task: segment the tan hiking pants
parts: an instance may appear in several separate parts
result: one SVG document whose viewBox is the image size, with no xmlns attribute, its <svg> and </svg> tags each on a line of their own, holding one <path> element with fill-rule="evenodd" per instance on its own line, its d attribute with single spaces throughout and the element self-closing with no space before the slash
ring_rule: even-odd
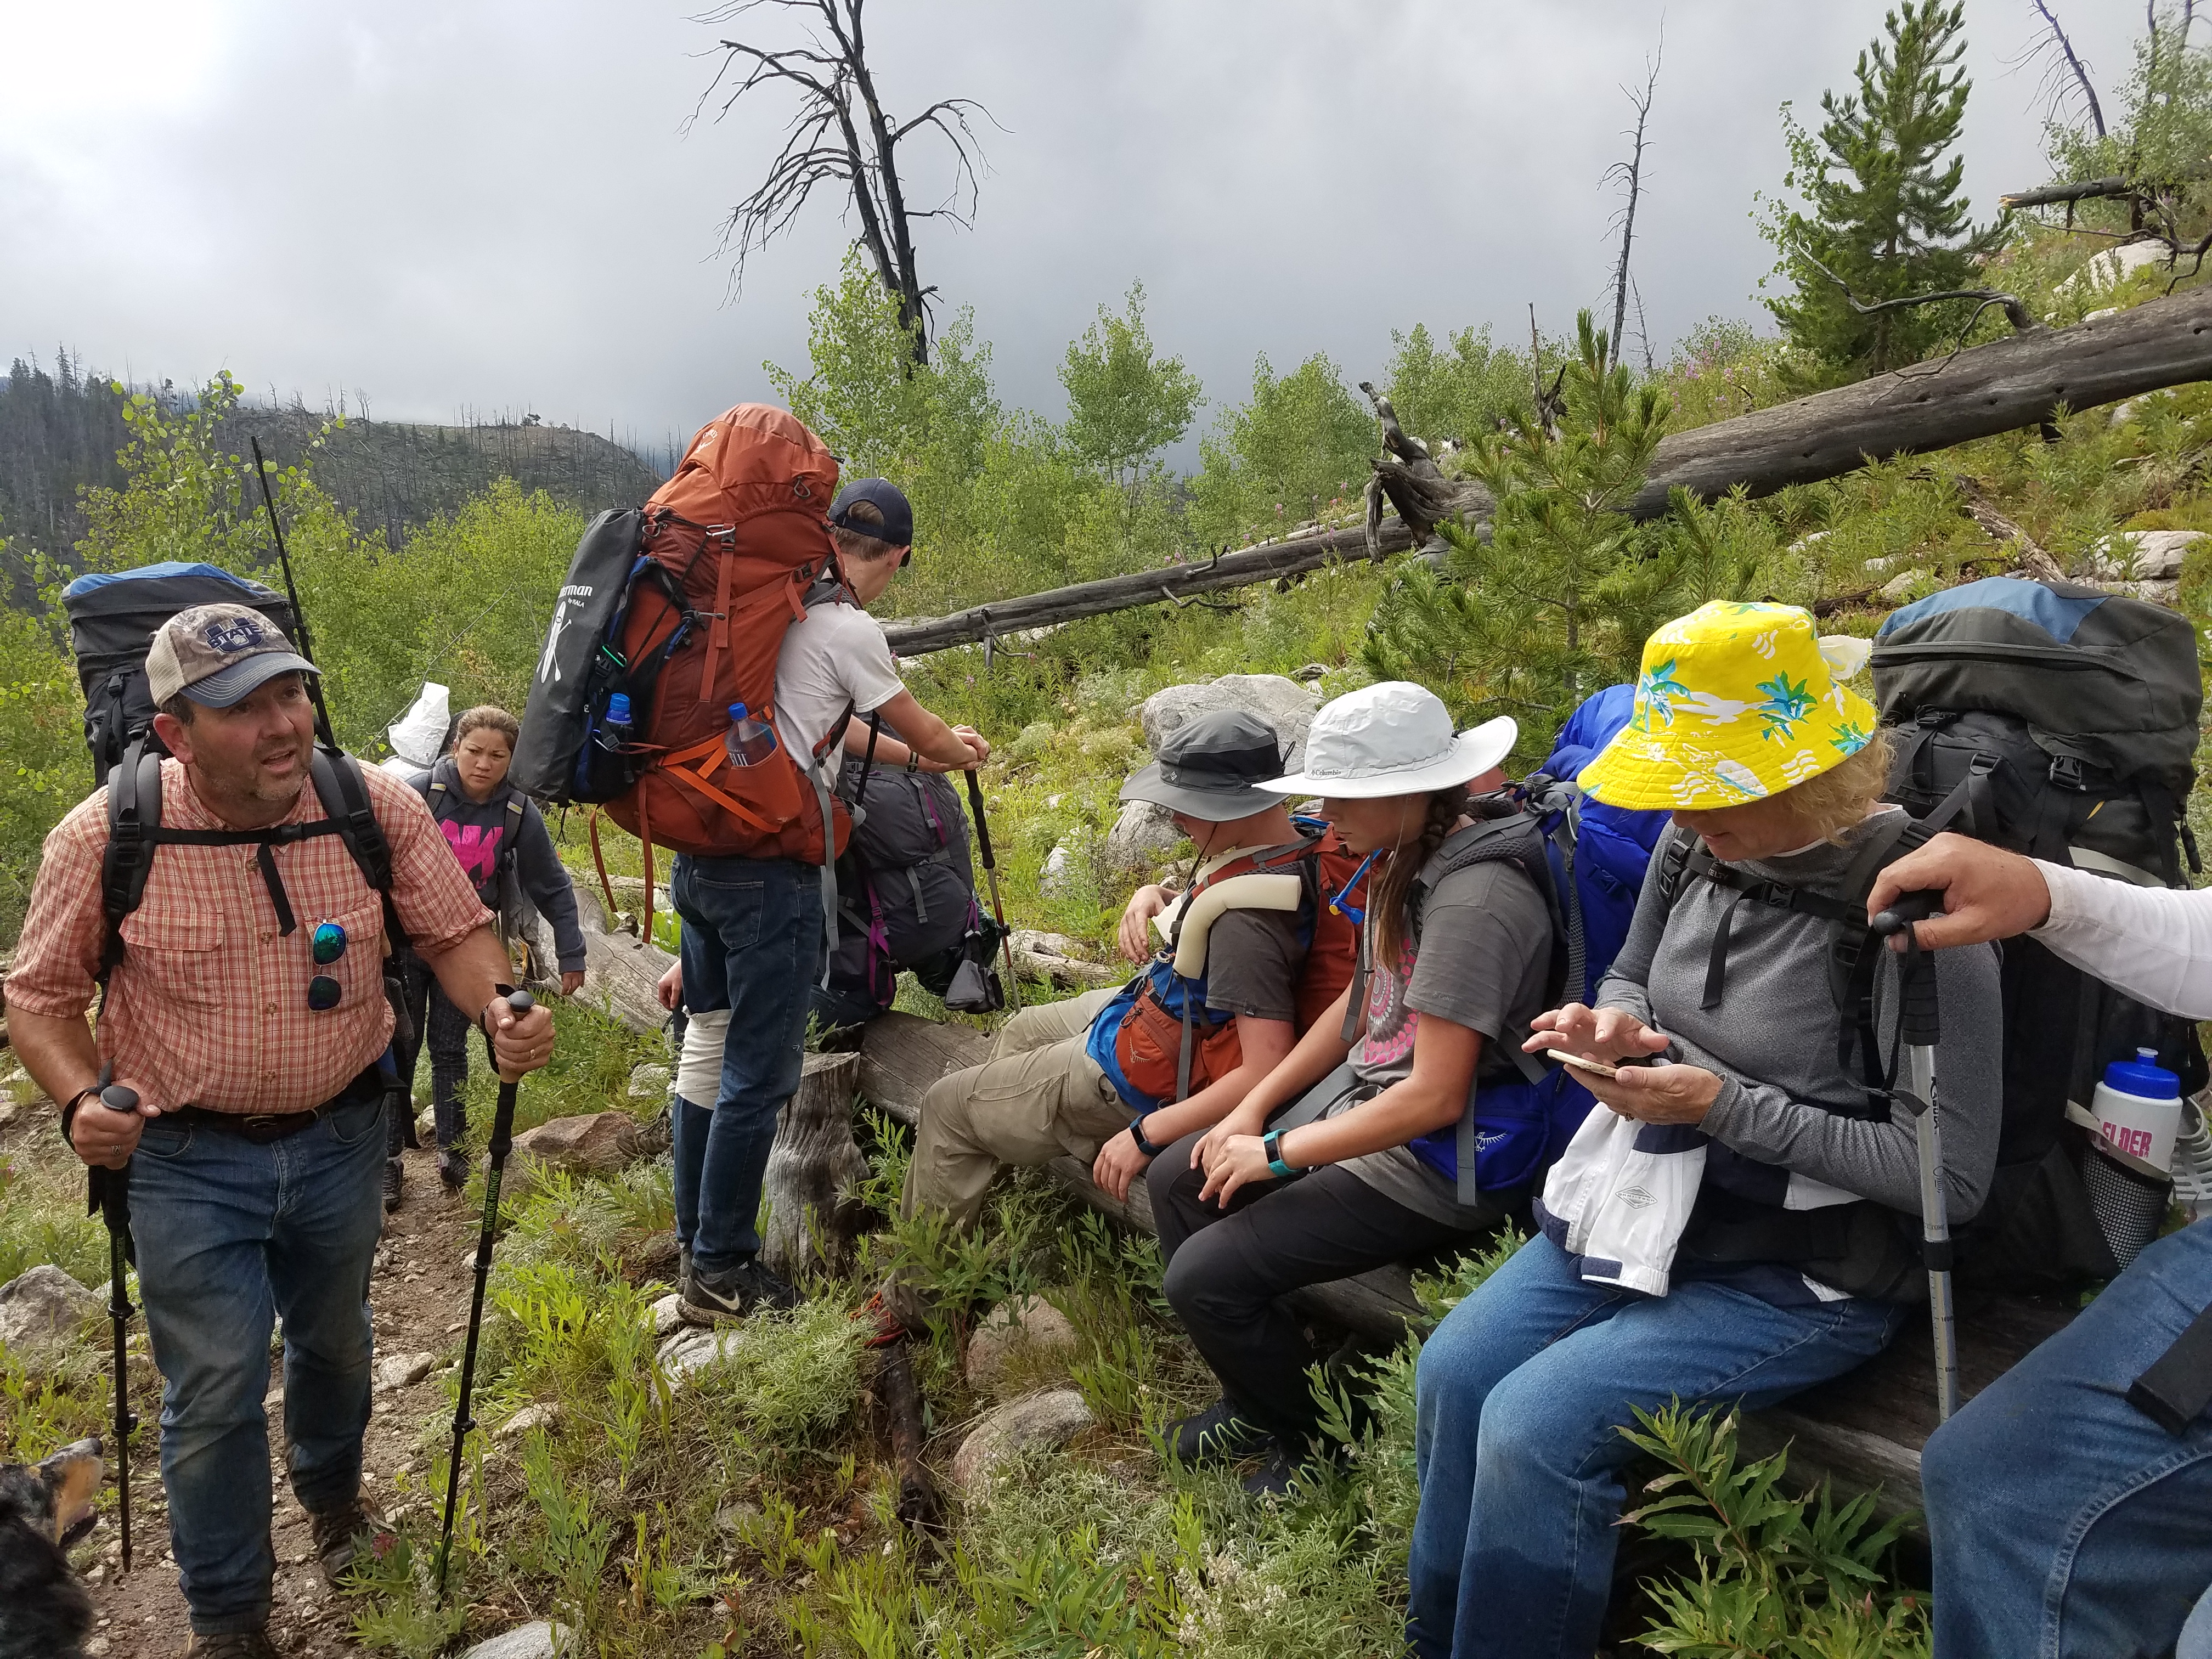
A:
<svg viewBox="0 0 2212 1659">
<path fill-rule="evenodd" d="M 904 1216 L 927 1206 L 948 1211 L 963 1228 L 972 1225 L 980 1213 L 988 1189 L 1002 1164 L 1036 1165 L 1067 1152 L 1087 1162 L 1133 1115 L 1100 1066 L 1084 1050 L 1090 1025 L 1116 992 L 1100 988 L 1074 999 L 1022 1010 L 999 1030 L 988 1062 L 947 1074 L 932 1085 L 924 1097 L 901 1206 Z"/>
</svg>

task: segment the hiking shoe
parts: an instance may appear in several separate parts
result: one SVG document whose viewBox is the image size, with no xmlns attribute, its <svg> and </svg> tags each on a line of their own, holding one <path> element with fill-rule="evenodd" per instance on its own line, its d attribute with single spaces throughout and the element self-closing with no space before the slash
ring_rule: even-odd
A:
<svg viewBox="0 0 2212 1659">
<path fill-rule="evenodd" d="M 679 1295 L 680 1314 L 690 1323 L 708 1325 L 743 1316 L 760 1308 L 781 1311 L 797 1308 L 803 1300 L 799 1292 L 752 1257 L 730 1269 L 711 1273 L 693 1266 L 683 1277 Z"/>
<path fill-rule="evenodd" d="M 212 1635 L 191 1633 L 182 1653 L 185 1659 L 280 1659 L 278 1650 L 271 1644 L 264 1629 L 247 1632 Z"/>
<path fill-rule="evenodd" d="M 1277 1441 L 1265 1460 L 1255 1469 L 1243 1477 L 1240 1484 L 1247 1494 L 1255 1497 L 1284 1497 L 1288 1495 L 1297 1482 L 1304 1467 L 1281 1442 Z"/>
<path fill-rule="evenodd" d="M 437 1167 L 440 1180 L 448 1192 L 459 1194 L 465 1186 L 470 1174 L 470 1164 L 466 1156 L 458 1150 L 450 1147 L 440 1150 Z"/>
<path fill-rule="evenodd" d="M 396 1212 L 401 1206 L 404 1173 L 401 1159 L 391 1157 L 386 1161 L 382 1179 L 382 1206 L 387 1213 Z"/>
<path fill-rule="evenodd" d="M 1224 1397 L 1198 1414 L 1176 1420 L 1169 1425 L 1164 1442 L 1169 1456 L 1180 1463 L 1232 1462 L 1275 1446 L 1275 1436 L 1258 1424 L 1244 1416 Z"/>
<path fill-rule="evenodd" d="M 313 1545 L 326 1583 L 333 1589 L 338 1589 L 363 1539 L 388 1548 L 393 1535 L 382 1520 L 357 1497 L 334 1510 L 310 1512 Z"/>
</svg>

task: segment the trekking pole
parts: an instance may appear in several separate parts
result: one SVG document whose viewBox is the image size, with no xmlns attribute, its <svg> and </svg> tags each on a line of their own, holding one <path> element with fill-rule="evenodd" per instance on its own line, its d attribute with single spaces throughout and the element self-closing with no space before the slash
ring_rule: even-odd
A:
<svg viewBox="0 0 2212 1659">
<path fill-rule="evenodd" d="M 279 558 L 280 565 L 299 638 L 300 654 L 311 663 L 315 660 L 307 620 L 299 598 L 258 437 L 249 439 L 257 474 Z M 319 673 L 306 676 L 307 689 L 316 711 L 319 735 L 325 746 L 334 750 L 337 746 L 320 684 Z"/>
<path fill-rule="evenodd" d="M 519 1082 L 501 1076 L 489 1151 L 489 1158 L 482 1224 L 475 1261 L 473 1292 L 453 1427 L 453 1437 L 437 1564 L 437 1594 L 443 1601 L 464 1444 L 468 1433 L 477 1426 L 470 1414 L 473 1375 L 477 1352 L 484 1297 L 494 1244 L 503 1168 L 511 1144 Z M 507 999 L 507 1006 L 518 1018 L 528 1014 L 536 1005 L 528 991 L 515 991 Z"/>
<path fill-rule="evenodd" d="M 1006 921 L 988 826 L 981 789 L 975 769 L 966 770 L 967 788 L 976 830 L 981 860 L 988 879 L 994 918 L 1002 933 L 1002 946 L 1008 971 L 1007 994 L 1014 1010 L 1019 1012 L 1022 1006 L 1011 944 L 1011 932 Z"/>
<path fill-rule="evenodd" d="M 112 1324 L 115 1396 L 114 1415 L 122 1572 L 130 1571 L 132 1553 L 128 1439 L 136 1425 L 128 1404 L 126 1341 L 128 1321 L 135 1310 L 128 1297 L 125 1279 L 128 1255 L 127 1163 L 121 1168 L 93 1167 L 89 1172 L 89 1211 L 100 1212 L 110 1235 L 111 1290 L 109 1310 Z M 103 1066 L 99 1079 L 100 1105 L 111 1110 L 136 1115 L 141 1101 L 134 1090 L 112 1084 L 112 1066 Z"/>
<path fill-rule="evenodd" d="M 1893 1099 L 1915 1116 L 1923 1226 L 1923 1255 L 1929 1276 L 1939 1423 L 1949 1420 L 1960 1405 L 1955 1321 L 1952 1290 L 1953 1248 L 1948 1228 L 1947 1195 L 1942 1183 L 1940 1114 L 1936 1102 L 1934 1055 L 1940 1036 L 1938 989 L 1933 955 L 1923 951 L 1911 924 L 1943 913 L 1941 891 L 1902 894 L 1893 907 L 1874 918 L 1870 931 L 1884 938 L 1904 933 L 1908 941 L 1898 976 L 1900 1013 L 1898 1038 L 1908 1066 L 1908 1089 L 1893 1093 Z"/>
</svg>

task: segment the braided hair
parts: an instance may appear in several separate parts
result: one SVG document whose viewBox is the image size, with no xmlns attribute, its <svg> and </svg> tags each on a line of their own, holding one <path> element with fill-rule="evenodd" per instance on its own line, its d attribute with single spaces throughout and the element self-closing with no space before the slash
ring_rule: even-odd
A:
<svg viewBox="0 0 2212 1659">
<path fill-rule="evenodd" d="M 1470 811 L 1470 794 L 1463 783 L 1430 793 L 1419 836 L 1389 851 L 1378 879 L 1370 884 L 1368 903 L 1374 962 L 1395 970 L 1410 930 L 1409 901 L 1413 883 L 1460 818 Z"/>
</svg>

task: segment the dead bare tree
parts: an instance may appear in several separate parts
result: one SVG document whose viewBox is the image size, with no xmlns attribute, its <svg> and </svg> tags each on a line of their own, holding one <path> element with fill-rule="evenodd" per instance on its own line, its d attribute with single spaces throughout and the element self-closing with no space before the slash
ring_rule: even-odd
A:
<svg viewBox="0 0 2212 1659">
<path fill-rule="evenodd" d="M 927 363 L 926 305 L 934 289 L 921 283 L 911 233 L 915 221 L 945 217 L 966 228 L 972 220 L 981 150 L 969 119 L 971 112 L 992 119 L 984 106 L 967 97 L 939 100 L 902 123 L 885 112 L 866 52 L 861 0 L 731 0 L 694 21 L 723 26 L 761 11 L 795 14 L 805 21 L 805 45 L 775 48 L 726 38 L 718 42 L 722 62 L 691 118 L 719 99 L 717 120 L 757 88 L 777 85 L 796 88 L 800 99 L 783 145 L 762 182 L 729 212 L 722 228 L 721 251 L 735 253 L 732 288 L 741 283 L 745 260 L 789 227 L 818 185 L 830 184 L 848 192 L 848 208 L 859 218 L 859 239 L 910 333 L 915 363 Z M 952 148 L 953 179 L 945 198 L 933 208 L 910 207 L 899 169 L 898 147 L 908 138 L 933 132 Z"/>
<path fill-rule="evenodd" d="M 1614 358 L 1620 358 L 1630 293 L 1630 260 L 1635 219 L 1639 201 L 1648 118 L 1663 56 L 1663 22 L 1657 52 L 1647 64 L 1647 78 L 1640 92 L 1622 87 L 1636 112 L 1632 133 L 1632 144 L 1631 158 L 1607 168 L 1603 182 L 1622 182 L 1626 189 L 1626 201 L 1616 221 L 1621 234 L 1613 283 L 1614 300 L 1613 330 L 1610 338 Z"/>
<path fill-rule="evenodd" d="M 2070 78 L 2081 94 L 2097 136 L 2101 139 L 2107 134 L 2100 101 L 2086 67 L 2046 0 L 2033 0 L 2034 9 L 2045 24 L 2045 36 L 2035 49 L 2036 52 L 2051 52 L 2058 59 L 2046 71 L 2045 85 L 2051 87 L 2051 102 L 2054 111 L 2063 100 L 2065 81 Z"/>
</svg>

